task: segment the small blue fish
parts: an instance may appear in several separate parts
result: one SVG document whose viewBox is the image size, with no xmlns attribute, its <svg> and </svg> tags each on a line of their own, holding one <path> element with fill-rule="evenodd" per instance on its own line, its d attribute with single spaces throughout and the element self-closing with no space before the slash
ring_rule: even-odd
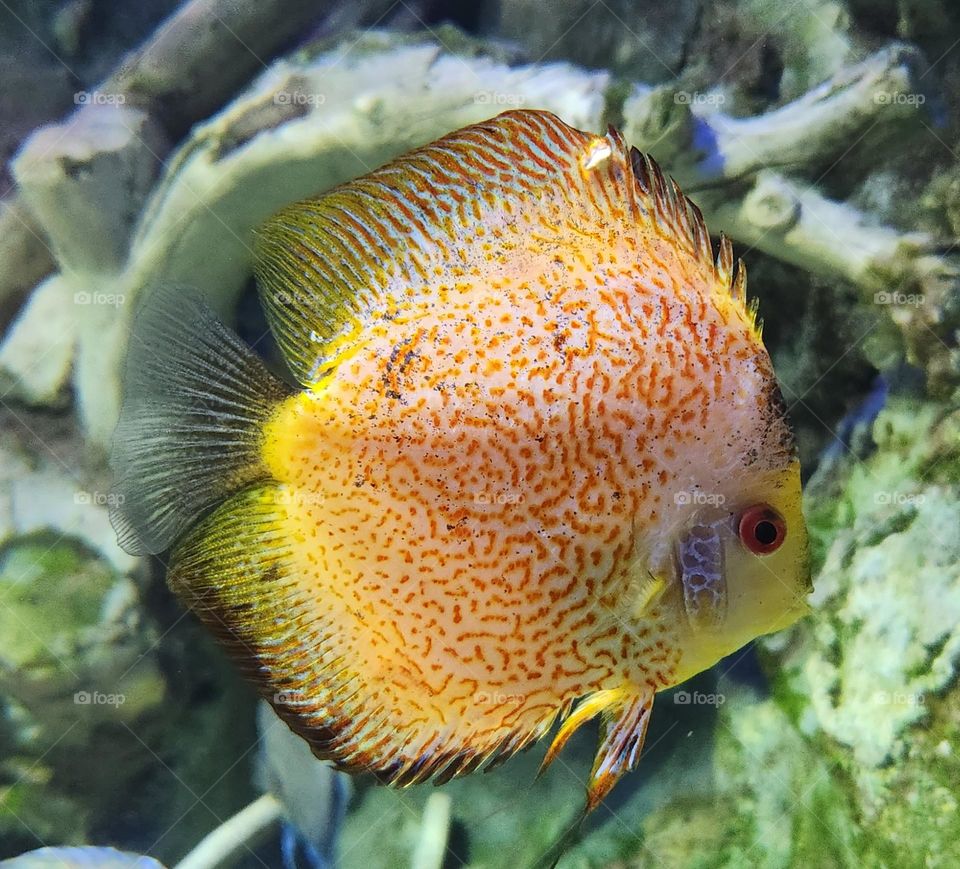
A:
<svg viewBox="0 0 960 869">
<path fill-rule="evenodd" d="M 348 775 L 335 770 L 331 764 L 314 758 L 308 744 L 277 717 L 268 703 L 262 702 L 258 708 L 257 721 L 261 744 L 257 767 L 257 781 L 262 788 L 271 792 L 283 805 L 285 817 L 280 834 L 281 855 L 285 869 L 334 869 L 336 844 L 352 791 L 351 781 Z"/>
<path fill-rule="evenodd" d="M 164 869 L 163 865 L 153 858 L 121 851 L 111 847 L 85 846 L 63 846 L 61 847 L 43 847 L 0 862 L 2 869 L 71 869 Z"/>
</svg>

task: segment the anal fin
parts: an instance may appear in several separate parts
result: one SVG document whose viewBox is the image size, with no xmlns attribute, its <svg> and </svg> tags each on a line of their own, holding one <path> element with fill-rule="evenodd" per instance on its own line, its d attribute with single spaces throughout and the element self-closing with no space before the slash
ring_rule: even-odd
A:
<svg viewBox="0 0 960 869">
<path fill-rule="evenodd" d="M 325 708 L 326 688 L 317 680 L 322 650 L 314 645 L 323 613 L 308 598 L 292 569 L 283 487 L 273 482 L 248 487 L 232 496 L 201 521 L 172 549 L 167 583 L 224 646 L 240 670 L 291 727 L 315 746 L 331 738 L 330 721 Z"/>
</svg>

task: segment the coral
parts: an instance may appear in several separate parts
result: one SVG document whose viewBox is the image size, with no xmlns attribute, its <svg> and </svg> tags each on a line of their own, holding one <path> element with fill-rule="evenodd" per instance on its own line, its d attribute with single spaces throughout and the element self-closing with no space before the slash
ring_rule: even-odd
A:
<svg viewBox="0 0 960 869">
<path fill-rule="evenodd" d="M 0 773 L 0 821 L 8 833 L 22 825 L 52 839 L 63 835 L 63 815 L 72 816 L 68 829 L 80 818 L 88 818 L 95 807 L 65 779 L 56 758 L 98 744 L 106 750 L 103 729 L 132 722 L 162 701 L 165 688 L 155 659 L 148 655 L 157 638 L 143 622 L 136 585 L 72 543 L 38 536 L 34 543 L 18 542 L 0 552 L 0 590 L 5 604 L 0 609 L 0 633 L 5 638 L 0 660 L 0 687 L 6 699 L 6 714 L 14 723 Z M 75 766 L 75 775 L 88 765 L 82 761 Z"/>
<path fill-rule="evenodd" d="M 818 748 L 804 740 L 779 704 L 741 686 L 729 685 L 725 687 L 727 701 L 719 717 L 711 787 L 698 794 L 681 794 L 641 820 L 648 857 L 631 865 L 646 867 L 658 866 L 657 857 L 664 855 L 669 866 L 723 867 L 764 866 L 851 867 L 865 865 L 858 861 L 859 834 L 843 784 L 836 781 Z"/>
<path fill-rule="evenodd" d="M 781 679 L 786 690 L 808 699 L 797 723 L 805 733 L 827 735 L 850 780 L 861 813 L 877 841 L 878 852 L 905 853 L 905 826 L 920 824 L 923 817 L 946 820 L 950 782 L 956 782 L 958 770 L 951 743 L 956 731 L 956 672 L 960 649 L 960 545 L 956 534 L 960 523 L 960 417 L 954 408 L 898 398 L 879 414 L 872 427 L 875 452 L 840 472 L 841 487 L 837 487 L 837 469 L 826 468 L 810 482 L 811 512 L 823 558 L 814 599 L 820 618 L 807 628 L 806 636 L 784 659 Z M 927 833 L 946 865 L 957 856 L 955 832 L 937 821 Z M 903 808 L 905 788 L 912 795 Z M 900 820 L 891 821 L 896 804 Z"/>
<path fill-rule="evenodd" d="M 194 635 L 185 643 L 179 617 L 167 623 L 152 602 L 156 592 L 147 563 L 120 550 L 106 515 L 111 496 L 103 469 L 80 471 L 77 430 L 67 420 L 4 408 L 0 413 L 0 683 L 0 857 L 42 844 L 112 841 L 136 808 L 159 825 L 153 832 L 141 831 L 134 847 L 152 848 L 162 856 L 181 856 L 219 818 L 225 817 L 253 793 L 249 771 L 236 761 L 251 744 L 252 727 L 238 726 L 251 701 L 223 660 L 213 650 L 194 659 L 205 638 Z M 158 842 L 164 824 L 173 829 Z"/>
</svg>

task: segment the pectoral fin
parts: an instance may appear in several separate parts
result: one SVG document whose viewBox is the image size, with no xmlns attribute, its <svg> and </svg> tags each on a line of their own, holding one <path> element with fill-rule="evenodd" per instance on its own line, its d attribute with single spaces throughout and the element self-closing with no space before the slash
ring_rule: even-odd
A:
<svg viewBox="0 0 960 869">
<path fill-rule="evenodd" d="M 111 495 L 111 519 L 121 546 L 131 554 L 159 553 L 169 548 L 204 511 L 251 483 L 270 478 L 261 456 L 264 426 L 278 404 L 291 394 L 290 389 L 271 375 L 250 348 L 216 318 L 195 291 L 174 285 L 155 288 L 140 305 L 131 333 L 124 382 L 124 398 L 109 460 L 116 480 Z"/>
</svg>

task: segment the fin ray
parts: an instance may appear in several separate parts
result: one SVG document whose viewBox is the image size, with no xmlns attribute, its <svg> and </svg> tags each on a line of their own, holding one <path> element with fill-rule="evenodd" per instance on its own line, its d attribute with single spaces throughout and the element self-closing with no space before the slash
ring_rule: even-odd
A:
<svg viewBox="0 0 960 869">
<path fill-rule="evenodd" d="M 490 212 L 528 212 L 527 217 L 555 221 L 555 208 L 570 212 L 570 225 L 619 224 L 626 232 L 653 228 L 690 254 L 705 276 L 732 278 L 716 266 L 702 214 L 663 173 L 652 158 L 628 147 L 614 129 L 603 137 L 573 129 L 548 112 L 519 109 L 454 132 L 319 197 L 288 205 L 263 224 L 256 234 L 255 270 L 267 317 L 295 378 L 306 387 L 315 384 L 326 366 L 335 364 L 337 346 L 355 339 L 376 317 L 388 317 L 430 280 L 455 281 L 458 269 L 469 271 L 481 249 L 475 235 L 489 228 Z"/>
<path fill-rule="evenodd" d="M 622 696 L 622 689 L 609 689 L 598 691 L 582 700 L 573 712 L 566 718 L 548 749 L 538 771 L 538 776 L 543 774 L 554 761 L 575 731 L 587 721 L 619 701 Z"/>
<path fill-rule="evenodd" d="M 603 800 L 622 776 L 635 768 L 643 748 L 653 702 L 653 694 L 640 693 L 629 697 L 622 705 L 605 711 L 602 735 L 591 773 L 587 794 L 586 811 L 591 813 Z"/>
<path fill-rule="evenodd" d="M 585 813 L 591 813 L 610 791 L 622 775 L 635 767 L 642 749 L 653 701 L 653 693 L 639 692 L 623 687 L 601 690 L 585 698 L 564 722 L 550 746 L 541 764 L 538 775 L 542 774 L 552 763 L 574 732 L 589 719 L 601 713 L 603 720 L 602 734 L 588 784 Z"/>
<path fill-rule="evenodd" d="M 133 554 L 160 553 L 204 510 L 244 484 L 267 475 L 258 455 L 262 425 L 276 404 L 290 393 L 287 387 L 269 373 L 254 353 L 207 308 L 195 291 L 169 285 L 152 292 L 138 310 L 130 337 L 124 382 L 124 398 L 109 460 L 115 477 L 110 517 L 122 548 Z"/>
<path fill-rule="evenodd" d="M 170 587 L 220 641 L 238 668 L 290 727 L 314 746 L 334 736 L 322 710 L 328 692 L 315 693 L 314 676 L 324 652 L 323 643 L 310 643 L 314 631 L 323 632 L 318 608 L 310 605 L 291 568 L 290 540 L 284 532 L 285 507 L 281 485 L 270 482 L 255 484 L 235 493 L 195 526 L 172 550 L 167 578 Z"/>
</svg>

